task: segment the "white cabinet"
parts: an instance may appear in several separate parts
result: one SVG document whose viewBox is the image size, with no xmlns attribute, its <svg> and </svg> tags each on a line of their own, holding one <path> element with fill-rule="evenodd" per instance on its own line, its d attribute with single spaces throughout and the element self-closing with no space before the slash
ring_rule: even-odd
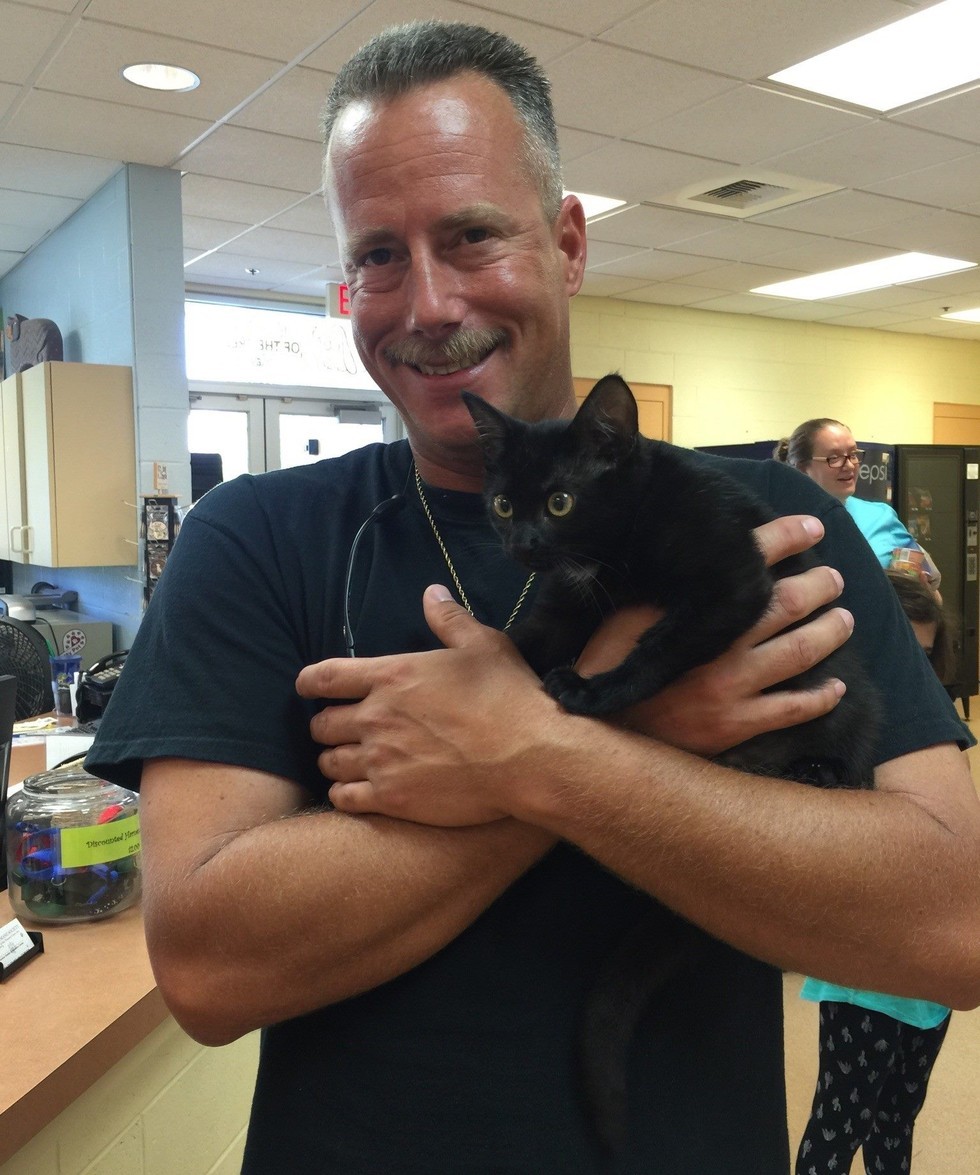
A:
<svg viewBox="0 0 980 1175">
<path fill-rule="evenodd" d="M 4 380 L 0 386 L 0 426 L 4 468 L 0 488 L 0 558 L 47 567 L 106 566 L 136 565 L 137 557 L 138 514 L 136 508 L 135 428 L 131 368 L 91 364 L 48 362 Z"/>
</svg>

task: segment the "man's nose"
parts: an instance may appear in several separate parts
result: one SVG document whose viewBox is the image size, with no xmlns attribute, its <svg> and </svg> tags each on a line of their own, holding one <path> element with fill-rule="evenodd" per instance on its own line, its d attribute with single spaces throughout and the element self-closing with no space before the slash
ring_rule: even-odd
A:
<svg viewBox="0 0 980 1175">
<path fill-rule="evenodd" d="M 465 316 L 465 307 L 459 275 L 451 265 L 430 254 L 413 257 L 407 284 L 408 305 L 406 309 L 408 330 L 427 335 L 436 335 L 458 328 Z"/>
</svg>

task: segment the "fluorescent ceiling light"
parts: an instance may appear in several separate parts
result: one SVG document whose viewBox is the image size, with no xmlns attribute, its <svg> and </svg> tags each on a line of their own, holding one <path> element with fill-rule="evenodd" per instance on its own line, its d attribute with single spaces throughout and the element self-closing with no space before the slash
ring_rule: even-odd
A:
<svg viewBox="0 0 980 1175">
<path fill-rule="evenodd" d="M 975 267 L 977 263 L 913 252 L 754 288 L 752 293 L 804 300 L 820 300 L 899 284 Z"/>
<path fill-rule="evenodd" d="M 975 0 L 946 0 L 770 76 L 771 80 L 880 111 L 890 110 L 953 88 L 980 79 L 980 4 Z"/>
<path fill-rule="evenodd" d="M 151 89 L 178 92 L 193 90 L 200 84 L 200 78 L 190 70 L 180 67 L 156 63 L 140 63 L 125 67 L 122 71 L 122 76 L 132 84 Z"/>
<path fill-rule="evenodd" d="M 938 316 L 943 319 L 972 323 L 980 323 L 980 306 L 974 308 L 955 312 L 950 312 Z"/>
<path fill-rule="evenodd" d="M 565 191 L 564 195 L 575 195 L 582 202 L 587 221 L 615 210 L 625 207 L 626 200 L 579 192 Z"/>
</svg>

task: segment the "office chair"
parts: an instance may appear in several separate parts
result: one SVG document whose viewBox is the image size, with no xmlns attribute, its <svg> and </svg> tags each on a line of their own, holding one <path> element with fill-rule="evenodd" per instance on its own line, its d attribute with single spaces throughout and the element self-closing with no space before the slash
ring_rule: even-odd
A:
<svg viewBox="0 0 980 1175">
<path fill-rule="evenodd" d="M 7 889 L 6 846 L 6 828 L 5 815 L 15 708 L 17 685 L 16 679 L 9 675 L 1 675 L 0 680 L 0 891 Z"/>
<path fill-rule="evenodd" d="M 54 705 L 51 681 L 51 666 L 48 645 L 33 626 L 8 616 L 0 616 L 0 674 L 12 674 L 17 680 L 15 720 L 19 721 L 52 710 Z"/>
</svg>

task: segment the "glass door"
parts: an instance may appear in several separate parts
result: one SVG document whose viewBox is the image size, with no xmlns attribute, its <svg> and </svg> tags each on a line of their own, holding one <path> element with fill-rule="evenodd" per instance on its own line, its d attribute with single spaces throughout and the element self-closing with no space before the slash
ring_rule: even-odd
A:
<svg viewBox="0 0 980 1175">
<path fill-rule="evenodd" d="M 375 442 L 389 442 L 404 434 L 396 410 L 386 401 L 363 392 L 341 393 L 343 400 L 333 391 L 329 400 L 320 395 L 285 394 L 285 389 L 256 396 L 254 387 L 229 388 L 226 384 L 221 391 L 191 384 L 188 440 L 193 466 L 210 474 L 220 460 L 221 480 L 226 480 L 245 472 L 254 473 L 312 463 Z"/>
</svg>

